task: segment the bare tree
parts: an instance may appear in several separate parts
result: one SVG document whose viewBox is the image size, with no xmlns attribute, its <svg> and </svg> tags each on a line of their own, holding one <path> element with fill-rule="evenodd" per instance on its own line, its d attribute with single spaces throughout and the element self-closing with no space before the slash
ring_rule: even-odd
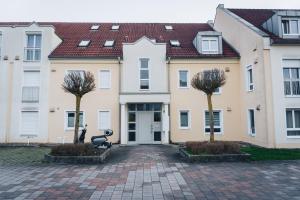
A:
<svg viewBox="0 0 300 200">
<path fill-rule="evenodd" d="M 87 72 L 83 71 L 83 72 L 78 71 L 74 71 L 69 73 L 65 76 L 64 81 L 62 85 L 63 90 L 76 96 L 76 101 L 75 122 L 74 138 L 72 143 L 77 144 L 79 140 L 78 135 L 79 123 L 80 107 L 81 99 L 85 94 L 90 92 L 94 90 L 95 88 L 95 80 L 93 75 L 91 72 Z"/>
<path fill-rule="evenodd" d="M 212 96 L 215 91 L 226 83 L 226 79 L 225 72 L 222 70 L 216 69 L 213 69 L 209 70 L 205 70 L 196 74 L 193 78 L 191 83 L 192 87 L 196 89 L 204 92 L 207 96 L 209 114 L 210 130 L 210 142 L 214 142 L 214 118 L 213 113 Z"/>
</svg>

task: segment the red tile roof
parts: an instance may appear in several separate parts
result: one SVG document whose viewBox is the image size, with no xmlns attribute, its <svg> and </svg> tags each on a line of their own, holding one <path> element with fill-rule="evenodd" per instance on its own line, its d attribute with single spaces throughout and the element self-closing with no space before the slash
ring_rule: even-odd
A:
<svg viewBox="0 0 300 200">
<path fill-rule="evenodd" d="M 242 18 L 250 23 L 256 27 L 270 36 L 273 44 L 300 44 L 300 40 L 298 39 L 284 39 L 274 34 L 263 28 L 263 23 L 265 22 L 275 14 L 277 10 L 275 9 L 233 9 L 229 8 L 228 10 Z"/>
<path fill-rule="evenodd" d="M 200 55 L 192 43 L 196 35 L 200 31 L 210 31 L 214 30 L 206 23 L 191 23 L 187 24 L 181 23 L 168 23 L 164 24 L 160 23 L 119 23 L 120 27 L 119 31 L 112 31 L 111 26 L 115 23 L 68 23 L 62 22 L 60 23 L 39 23 L 43 25 L 52 25 L 55 27 L 56 33 L 63 41 L 49 56 L 51 58 L 79 58 L 86 57 L 93 58 L 104 57 L 111 58 L 122 57 L 122 43 L 126 42 L 131 43 L 136 41 L 142 37 L 145 36 L 151 39 L 156 39 L 156 42 L 162 43 L 162 42 L 167 44 L 167 56 L 178 58 L 194 58 L 217 57 L 215 58 L 224 57 L 239 57 L 239 54 L 227 43 L 223 41 L 223 55 Z M 79 42 L 84 39 L 92 40 L 90 44 L 87 48 L 78 47 Z M 115 44 L 113 48 L 103 47 L 105 40 L 109 40 L 111 39 L 115 40 Z M 171 47 L 169 41 L 172 40 L 179 40 L 181 47 Z M 100 26 L 99 31 L 91 31 L 90 28 L 93 24 L 99 24 Z M 164 25 L 173 25 L 173 31 L 166 31 Z M 3 26 L 6 23 L 2 23 Z"/>
</svg>

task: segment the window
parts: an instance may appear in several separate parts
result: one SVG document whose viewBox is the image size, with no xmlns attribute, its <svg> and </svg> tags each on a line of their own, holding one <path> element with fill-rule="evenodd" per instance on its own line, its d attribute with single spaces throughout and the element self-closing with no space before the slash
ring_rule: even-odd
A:
<svg viewBox="0 0 300 200">
<path fill-rule="evenodd" d="M 248 109 L 248 134 L 253 135 L 255 135 L 255 120 L 254 113 L 254 109 Z"/>
<path fill-rule="evenodd" d="M 92 25 L 90 29 L 91 30 L 96 31 L 94 30 L 99 30 L 100 26 L 101 25 Z"/>
<path fill-rule="evenodd" d="M 25 48 L 25 60 L 28 61 L 40 61 L 41 57 L 41 34 L 27 34 L 27 46 Z"/>
<path fill-rule="evenodd" d="M 286 35 L 299 35 L 300 33 L 300 19 L 294 18 L 295 19 L 291 18 L 293 19 L 284 19 L 282 20 L 282 24 L 283 34 Z"/>
<path fill-rule="evenodd" d="M 111 86 L 111 74 L 110 70 L 100 70 L 99 75 L 99 88 L 104 89 L 109 89 Z"/>
<path fill-rule="evenodd" d="M 177 40 L 170 40 L 170 43 L 172 47 L 180 47 L 180 42 Z"/>
<path fill-rule="evenodd" d="M 188 83 L 189 85 L 188 80 L 188 70 L 179 70 L 179 88 L 187 88 L 189 87 Z"/>
<path fill-rule="evenodd" d="M 293 96 L 300 95 L 300 68 L 285 68 L 283 69 L 284 83 L 284 94 L 287 96 Z"/>
<path fill-rule="evenodd" d="M 75 125 L 75 111 L 67 111 L 66 114 L 66 129 L 74 129 Z M 84 113 L 81 111 L 79 115 L 79 127 L 82 128 L 84 123 Z"/>
<path fill-rule="evenodd" d="M 190 120 L 189 111 L 185 110 L 181 111 L 180 112 L 180 117 L 179 115 L 180 119 L 180 129 L 189 129 L 190 127 Z"/>
<path fill-rule="evenodd" d="M 165 25 L 165 30 L 170 31 L 174 30 L 173 29 L 173 26 L 171 25 Z"/>
<path fill-rule="evenodd" d="M 202 37 L 202 53 L 207 54 L 218 54 L 219 52 L 219 37 Z"/>
<path fill-rule="evenodd" d="M 104 130 L 111 129 L 111 118 L 110 111 L 99 111 L 99 116 L 98 120 L 99 122 L 98 126 L 99 130 Z"/>
<path fill-rule="evenodd" d="M 254 90 L 253 75 L 253 70 L 252 65 L 251 65 L 246 68 L 247 78 L 246 76 L 247 80 L 247 89 L 248 91 L 252 91 Z"/>
<path fill-rule="evenodd" d="M 40 76 L 40 72 L 38 71 L 24 71 L 23 75 L 23 79 L 22 96 L 22 102 L 39 102 L 39 94 Z"/>
<path fill-rule="evenodd" d="M 114 45 L 114 40 L 106 40 L 104 44 L 104 47 L 113 47 Z"/>
<path fill-rule="evenodd" d="M 286 112 L 286 117 L 287 135 L 289 137 L 300 137 L 300 108 L 296 108 L 298 109 L 287 109 Z"/>
<path fill-rule="evenodd" d="M 153 121 L 156 122 L 161 122 L 161 112 L 160 111 L 156 112 L 158 111 L 154 112 L 154 117 Z"/>
<path fill-rule="evenodd" d="M 222 132 L 222 118 L 221 113 L 222 115 L 221 111 L 219 111 L 215 110 L 214 112 L 213 110 L 214 122 L 214 132 L 217 134 L 221 134 Z M 207 111 L 205 111 L 205 133 L 210 133 L 210 127 L 209 112 Z"/>
<path fill-rule="evenodd" d="M 143 58 L 141 59 L 140 60 L 140 89 L 143 90 L 148 90 L 149 88 L 149 59 Z"/>
<path fill-rule="evenodd" d="M 89 46 L 90 42 L 92 41 L 89 40 L 81 40 L 79 44 L 78 43 L 78 47 L 85 47 Z"/>
<path fill-rule="evenodd" d="M 128 104 L 128 141 L 131 142 L 135 142 L 136 140 L 136 104 Z"/>
<path fill-rule="evenodd" d="M 111 30 L 119 30 L 120 25 L 112 25 Z"/>
<path fill-rule="evenodd" d="M 216 89 L 213 94 L 221 94 L 221 88 L 220 87 Z"/>
<path fill-rule="evenodd" d="M 37 111 L 22 111 L 21 114 L 21 135 L 38 135 L 39 125 L 39 112 Z"/>
</svg>

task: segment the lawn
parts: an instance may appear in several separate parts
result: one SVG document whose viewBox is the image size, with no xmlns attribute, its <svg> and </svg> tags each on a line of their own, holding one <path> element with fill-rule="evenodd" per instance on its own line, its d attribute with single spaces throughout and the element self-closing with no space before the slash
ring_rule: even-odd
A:
<svg viewBox="0 0 300 200">
<path fill-rule="evenodd" d="M 257 161 L 264 160 L 295 160 L 300 159 L 300 149 L 270 149 L 258 147 L 254 147 L 253 146 L 249 147 L 242 147 L 241 150 L 243 152 L 251 154 L 251 160 Z"/>
<path fill-rule="evenodd" d="M 50 152 L 50 148 L 44 147 L 1 147 L 0 150 L 0 165 L 8 165 L 27 164 L 37 164 L 41 163 L 45 153 L 49 153 Z"/>
</svg>

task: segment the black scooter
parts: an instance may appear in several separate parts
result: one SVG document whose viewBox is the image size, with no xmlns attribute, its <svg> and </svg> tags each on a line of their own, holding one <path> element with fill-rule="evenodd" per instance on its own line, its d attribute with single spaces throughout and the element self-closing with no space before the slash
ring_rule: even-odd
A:
<svg viewBox="0 0 300 200">
<path fill-rule="evenodd" d="M 95 148 L 106 148 L 104 149 L 110 148 L 112 147 L 112 143 L 107 141 L 109 140 L 106 138 L 113 135 L 113 131 L 109 129 L 108 130 L 104 130 L 104 135 L 96 136 L 91 137 L 91 141 Z"/>
</svg>

